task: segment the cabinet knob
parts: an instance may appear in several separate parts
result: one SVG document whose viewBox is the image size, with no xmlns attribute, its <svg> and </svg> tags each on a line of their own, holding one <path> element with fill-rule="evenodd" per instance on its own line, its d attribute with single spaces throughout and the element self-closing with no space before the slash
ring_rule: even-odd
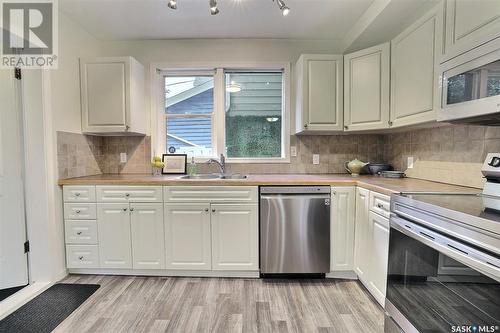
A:
<svg viewBox="0 0 500 333">
<path fill-rule="evenodd" d="M 83 256 L 79 256 L 78 258 L 79 260 L 83 260 L 85 258 Z"/>
<path fill-rule="evenodd" d="M 126 197 L 128 198 L 130 195 L 129 193 L 126 193 L 125 196 Z"/>
<path fill-rule="evenodd" d="M 80 214 L 82 212 L 79 210 L 74 211 L 78 214 Z"/>
<path fill-rule="evenodd" d="M 379 209 L 383 209 L 384 208 L 383 204 L 379 203 L 378 202 L 377 206 Z"/>
<path fill-rule="evenodd" d="M 80 196 L 80 193 L 76 192 L 78 193 L 75 193 L 75 196 L 78 197 Z"/>
<path fill-rule="evenodd" d="M 127 208 L 123 208 L 123 211 L 126 212 L 127 210 Z"/>
<path fill-rule="evenodd" d="M 209 212 L 209 208 L 205 208 L 205 212 Z"/>
<path fill-rule="evenodd" d="M 79 231 L 75 234 L 80 235 L 83 233 L 80 231 Z"/>
<path fill-rule="evenodd" d="M 388 123 L 389 126 L 392 126 L 393 124 L 392 120 L 391 122 L 390 120 Z"/>
<path fill-rule="evenodd" d="M 214 209 L 212 209 L 213 214 L 215 212 L 217 211 Z"/>
<path fill-rule="evenodd" d="M 134 208 L 130 208 L 130 211 L 133 212 L 134 210 Z"/>
<path fill-rule="evenodd" d="M 308 128 L 308 124 L 304 124 L 304 128 L 308 129 L 306 128 Z"/>
<path fill-rule="evenodd" d="M 347 130 L 350 128 L 348 126 L 344 126 L 344 129 Z"/>
</svg>

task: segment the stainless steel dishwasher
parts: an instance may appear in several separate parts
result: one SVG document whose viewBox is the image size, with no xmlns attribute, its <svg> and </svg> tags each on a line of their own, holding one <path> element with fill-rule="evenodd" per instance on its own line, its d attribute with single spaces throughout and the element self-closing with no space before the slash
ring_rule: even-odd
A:
<svg viewBox="0 0 500 333">
<path fill-rule="evenodd" d="M 298 274 L 308 273 L 310 274 L 325 273 L 330 271 L 330 196 L 331 188 L 327 186 L 276 187 L 261 187 L 260 196 L 260 244 L 261 274 L 275 274 L 279 273 Z"/>
</svg>

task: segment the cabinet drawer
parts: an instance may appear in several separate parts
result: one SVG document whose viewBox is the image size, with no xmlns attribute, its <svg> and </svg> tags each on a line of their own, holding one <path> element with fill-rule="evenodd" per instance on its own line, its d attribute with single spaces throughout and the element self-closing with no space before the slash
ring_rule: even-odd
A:
<svg viewBox="0 0 500 333">
<path fill-rule="evenodd" d="M 96 203 L 64 203 L 64 218 L 74 220 L 96 220 Z"/>
<path fill-rule="evenodd" d="M 99 253 L 97 245 L 67 245 L 66 250 L 67 268 L 99 268 Z"/>
<path fill-rule="evenodd" d="M 370 194 L 370 210 L 381 215 L 382 216 L 388 218 L 390 217 L 390 197 L 376 192 L 371 191 Z"/>
<path fill-rule="evenodd" d="M 186 203 L 203 202 L 210 202 L 214 203 L 223 202 L 225 203 L 230 202 L 258 202 L 258 188 L 255 186 L 216 186 L 218 187 L 210 186 L 164 186 L 164 194 L 165 202 L 182 202 Z"/>
<path fill-rule="evenodd" d="M 162 191 L 162 186 L 96 186 L 97 202 L 115 202 L 119 203 L 124 202 L 163 202 Z"/>
<path fill-rule="evenodd" d="M 63 198 L 64 202 L 96 202 L 96 197 L 95 186 L 63 186 Z"/>
<path fill-rule="evenodd" d="M 82 221 L 74 220 L 65 221 L 65 242 L 68 244 L 97 244 L 97 222 L 94 220 L 80 220 Z"/>
</svg>

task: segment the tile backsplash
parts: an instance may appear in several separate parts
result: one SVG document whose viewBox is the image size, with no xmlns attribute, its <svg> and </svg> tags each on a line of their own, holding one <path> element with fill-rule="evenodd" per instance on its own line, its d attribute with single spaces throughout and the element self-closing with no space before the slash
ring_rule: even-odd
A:
<svg viewBox="0 0 500 333">
<path fill-rule="evenodd" d="M 291 163 L 259 164 L 244 164 L 228 163 L 227 168 L 230 173 L 264 174 L 281 173 L 306 173 L 310 174 L 345 173 L 344 163 L 355 158 L 365 161 L 391 163 L 396 169 L 405 171 L 409 177 L 431 180 L 480 188 L 483 184 L 480 168 L 487 152 L 500 152 L 500 128 L 495 127 L 455 125 L 446 126 L 386 134 L 357 134 L 322 136 L 291 136 L 291 145 L 297 147 L 297 157 L 291 157 Z M 59 179 L 105 173 L 150 173 L 151 137 L 101 137 L 63 132 L 57 132 Z M 216 166 L 199 164 L 199 173 L 218 171 Z M 120 163 L 119 154 L 126 151 L 128 159 L 127 163 Z M 320 165 L 312 165 L 313 154 L 320 154 Z M 414 168 L 407 170 L 407 159 L 411 155 L 414 160 Z"/>
</svg>

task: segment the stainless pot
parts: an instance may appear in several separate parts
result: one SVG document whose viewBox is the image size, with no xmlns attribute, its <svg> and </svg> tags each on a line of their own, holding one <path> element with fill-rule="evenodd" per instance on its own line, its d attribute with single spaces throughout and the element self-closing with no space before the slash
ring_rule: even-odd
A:
<svg viewBox="0 0 500 333">
<path fill-rule="evenodd" d="M 393 170 L 393 169 L 392 165 L 388 164 L 378 163 L 370 163 L 370 164 L 366 166 L 368 173 L 372 175 L 378 175 L 379 173 L 380 172 L 385 171 L 389 171 Z"/>
</svg>

